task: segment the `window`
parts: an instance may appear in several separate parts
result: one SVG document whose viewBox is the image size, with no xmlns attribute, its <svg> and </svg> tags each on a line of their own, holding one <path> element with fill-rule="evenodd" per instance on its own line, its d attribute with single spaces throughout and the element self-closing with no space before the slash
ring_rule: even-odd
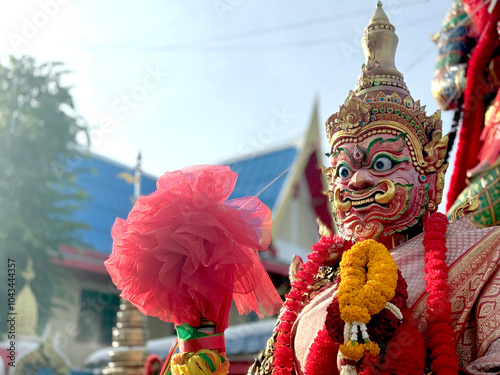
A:
<svg viewBox="0 0 500 375">
<path fill-rule="evenodd" d="M 104 344 L 111 344 L 112 338 L 112 329 L 116 322 L 116 313 L 119 307 L 120 302 L 120 298 L 116 295 L 86 290 L 82 290 L 81 295 L 80 311 L 79 315 L 77 341 L 82 342 L 88 342 L 95 341 Z"/>
</svg>

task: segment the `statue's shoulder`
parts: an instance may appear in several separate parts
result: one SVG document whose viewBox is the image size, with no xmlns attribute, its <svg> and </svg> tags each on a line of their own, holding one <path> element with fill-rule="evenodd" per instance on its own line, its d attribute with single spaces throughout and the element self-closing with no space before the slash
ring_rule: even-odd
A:
<svg viewBox="0 0 500 375">
<path fill-rule="evenodd" d="M 281 320 L 278 318 L 273 334 L 268 341 L 265 349 L 255 360 L 252 366 L 249 368 L 248 375 L 268 375 L 272 374 L 273 366 L 273 358 L 276 339 L 278 332 L 278 326 Z M 322 266 L 315 277 L 313 283 L 310 287 L 310 291 L 305 302 L 306 305 L 313 298 L 323 290 L 327 286 L 334 282 L 338 276 L 338 265 L 336 266 Z M 292 283 L 295 279 L 295 274 L 300 268 L 302 261 L 299 257 L 295 257 L 291 264 L 289 277 Z"/>
</svg>

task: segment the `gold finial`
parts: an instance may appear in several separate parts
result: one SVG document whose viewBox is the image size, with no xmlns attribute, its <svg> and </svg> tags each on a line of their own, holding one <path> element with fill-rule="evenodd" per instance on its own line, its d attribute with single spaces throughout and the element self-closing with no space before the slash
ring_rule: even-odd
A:
<svg viewBox="0 0 500 375">
<path fill-rule="evenodd" d="M 36 275 L 33 269 L 33 262 L 31 258 L 32 257 L 28 257 L 27 266 L 26 265 L 26 270 L 22 271 L 21 274 L 23 276 L 27 283 L 28 283 L 36 277 Z"/>
<path fill-rule="evenodd" d="M 381 1 L 378 1 L 377 5 L 376 10 L 370 21 L 370 24 L 375 23 L 383 23 L 390 24 L 389 20 L 387 16 L 382 7 L 382 5 Z"/>
<path fill-rule="evenodd" d="M 362 96 L 367 93 L 388 90 L 392 92 L 396 92 L 403 98 L 410 94 L 403 80 L 403 76 L 397 69 L 395 65 L 395 56 L 398 43 L 398 38 L 395 32 L 395 28 L 390 22 L 388 17 L 382 8 L 382 4 L 379 0 L 375 11 L 368 25 L 365 29 L 365 33 L 362 39 L 362 45 L 365 59 L 355 92 L 356 96 Z"/>
<path fill-rule="evenodd" d="M 15 309 L 17 314 L 17 321 L 18 325 L 17 332 L 21 335 L 28 337 L 38 337 L 36 331 L 38 324 L 38 306 L 36 298 L 30 286 L 30 281 L 34 279 L 36 276 L 33 269 L 33 263 L 31 258 L 28 258 L 26 269 L 20 273 L 26 280 L 25 284 L 21 290 L 16 301 Z"/>
</svg>

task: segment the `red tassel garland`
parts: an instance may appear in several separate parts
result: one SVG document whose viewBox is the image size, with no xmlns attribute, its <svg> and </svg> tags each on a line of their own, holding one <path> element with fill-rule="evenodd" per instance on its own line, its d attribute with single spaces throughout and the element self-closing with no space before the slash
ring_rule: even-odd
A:
<svg viewBox="0 0 500 375">
<path fill-rule="evenodd" d="M 294 363 L 294 358 L 291 346 L 291 338 L 290 333 L 299 313 L 303 307 L 304 302 L 308 295 L 310 286 L 312 285 L 320 267 L 326 265 L 327 260 L 330 258 L 333 252 L 340 254 L 344 251 L 344 241 L 337 235 L 330 237 L 323 236 L 318 243 L 312 246 L 313 252 L 306 257 L 310 260 L 301 266 L 301 268 L 296 274 L 296 279 L 291 285 L 292 289 L 285 297 L 284 309 L 280 315 L 281 322 L 278 326 L 278 332 L 275 344 L 273 359 L 273 375 L 291 375 Z"/>
<path fill-rule="evenodd" d="M 431 370 L 438 375 L 458 374 L 458 357 L 456 353 L 456 343 L 454 339 L 454 334 L 451 324 L 451 305 L 448 296 L 449 289 L 447 268 L 445 262 L 447 249 L 445 236 L 447 221 L 446 216 L 440 213 L 433 213 L 424 225 L 424 238 L 423 242 L 426 252 L 426 264 L 424 269 L 426 273 L 426 289 L 429 294 L 426 302 L 427 308 L 427 321 L 429 338 L 429 347 L 431 350 Z M 447 289 L 443 287 L 444 284 L 448 285 Z"/>
</svg>

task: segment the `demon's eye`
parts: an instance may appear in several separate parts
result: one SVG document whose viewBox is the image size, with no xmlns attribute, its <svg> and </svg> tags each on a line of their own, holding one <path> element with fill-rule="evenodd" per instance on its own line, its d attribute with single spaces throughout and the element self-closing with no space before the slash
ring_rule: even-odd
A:
<svg viewBox="0 0 500 375">
<path fill-rule="evenodd" d="M 373 164 L 373 168 L 377 171 L 385 171 L 389 170 L 393 167 L 393 163 L 388 157 L 382 156 L 384 157 L 379 157 Z"/>
<path fill-rule="evenodd" d="M 348 168 L 344 165 L 340 165 L 337 170 L 337 175 L 343 179 L 350 177 L 351 173 L 350 169 Z"/>
</svg>

